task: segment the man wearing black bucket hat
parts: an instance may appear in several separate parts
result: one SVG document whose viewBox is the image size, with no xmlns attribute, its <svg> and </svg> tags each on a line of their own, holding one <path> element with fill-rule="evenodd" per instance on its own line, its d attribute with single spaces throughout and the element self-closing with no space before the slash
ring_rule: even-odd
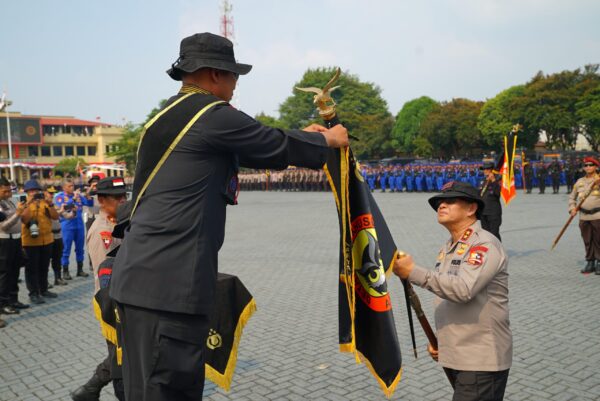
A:
<svg viewBox="0 0 600 401">
<path fill-rule="evenodd" d="M 396 275 L 436 294 L 435 303 L 435 320 L 437 331 L 439 350 L 427 347 L 433 359 L 439 362 L 446 372 L 454 389 L 453 401 L 502 401 L 512 360 L 512 336 L 509 323 L 508 296 L 508 258 L 501 243 L 495 236 L 481 228 L 478 219 L 485 207 L 477 189 L 467 183 L 451 182 L 444 186 L 441 193 L 429 199 L 429 204 L 437 213 L 438 222 L 450 232 L 451 238 L 441 248 L 433 271 L 415 264 L 410 255 L 404 255 L 395 261 L 393 270 Z"/>
<path fill-rule="evenodd" d="M 500 181 L 494 172 L 494 162 L 485 162 L 481 168 L 484 174 L 484 178 L 479 184 L 480 195 L 484 202 L 485 206 L 481 215 L 481 224 L 482 228 L 492 233 L 501 241 L 501 237 L 499 231 L 502 221 L 502 209 L 500 201 L 501 191 Z"/>
<path fill-rule="evenodd" d="M 210 33 L 194 34 L 182 40 L 178 59 L 167 72 L 171 78 L 183 83 L 182 88 L 146 126 L 139 148 L 132 198 L 132 215 L 129 228 L 115 260 L 109 295 L 117 301 L 122 330 L 120 341 L 123 347 L 123 375 L 127 400 L 137 401 L 160 400 L 201 400 L 204 383 L 204 349 L 208 332 L 209 316 L 214 308 L 218 253 L 224 239 L 225 207 L 237 203 L 238 185 L 238 167 L 283 169 L 290 165 L 320 169 L 325 162 L 329 147 L 341 147 L 349 145 L 346 128 L 339 125 L 329 129 L 315 124 L 303 130 L 283 130 L 267 127 L 229 105 L 239 76 L 249 73 L 252 66 L 236 62 L 232 43 L 227 39 Z"/>
</svg>

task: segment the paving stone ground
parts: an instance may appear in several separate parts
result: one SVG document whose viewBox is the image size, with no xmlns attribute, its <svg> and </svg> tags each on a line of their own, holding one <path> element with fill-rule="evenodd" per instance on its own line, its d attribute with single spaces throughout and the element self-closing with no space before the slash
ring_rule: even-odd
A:
<svg viewBox="0 0 600 401">
<path fill-rule="evenodd" d="M 337 343 L 337 218 L 333 199 L 329 193 L 245 193 L 240 196 L 240 205 L 229 209 L 225 244 L 220 254 L 220 270 L 238 275 L 256 298 L 258 310 L 248 324 L 242 339 L 232 390 L 226 393 L 207 382 L 204 395 L 206 400 L 385 400 L 377 384 L 365 365 L 357 365 L 351 355 L 339 353 Z M 583 247 L 576 221 L 553 252 L 549 251 L 551 242 L 566 220 L 566 195 L 521 195 L 505 210 L 501 234 L 510 258 L 510 309 L 514 343 L 514 359 L 505 400 L 600 400 L 600 276 L 579 274 L 583 259 Z M 57 289 L 60 297 L 42 306 L 33 307 L 17 317 L 2 315 L 10 325 L 0 331 L 0 400 L 69 400 L 68 393 L 90 377 L 96 365 L 104 358 L 106 350 L 90 306 L 93 284 L 90 278 L 72 280 L 68 286 Z M 399 248 L 411 253 L 420 264 L 433 265 L 439 246 L 447 237 L 445 230 L 436 223 L 434 213 L 425 201 L 431 194 L 406 194 L 376 193 L 375 195 Z M 403 377 L 392 400 L 450 400 L 451 392 L 442 370 L 426 354 L 426 337 L 417 326 L 418 360 L 412 356 L 404 301 L 399 281 L 392 277 L 390 287 L 404 363 Z M 432 320 L 431 295 L 417 288 L 428 315 Z M 111 388 L 105 388 L 101 400 L 114 400 Z M 27 301 L 23 287 L 20 300 Z"/>
</svg>

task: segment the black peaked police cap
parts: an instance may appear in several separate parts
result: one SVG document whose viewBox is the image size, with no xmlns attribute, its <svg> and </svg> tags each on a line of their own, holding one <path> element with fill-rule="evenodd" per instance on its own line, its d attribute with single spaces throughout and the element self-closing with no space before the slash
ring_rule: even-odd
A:
<svg viewBox="0 0 600 401">
<path fill-rule="evenodd" d="M 437 211 L 438 205 L 441 200 L 455 198 L 459 198 L 471 202 L 475 202 L 479 205 L 475 216 L 479 219 L 484 208 L 484 202 L 480 195 L 478 190 L 470 184 L 458 181 L 451 181 L 444 185 L 441 193 L 430 198 L 428 201 L 432 208 Z"/>
<path fill-rule="evenodd" d="M 101 180 L 97 184 L 95 193 L 99 195 L 121 195 L 126 194 L 126 186 L 123 178 L 119 177 L 109 177 Z"/>
<path fill-rule="evenodd" d="M 483 170 L 488 169 L 492 170 L 496 167 L 495 166 L 494 162 L 488 161 L 489 162 L 484 162 L 482 166 L 481 165 L 480 170 Z"/>
<path fill-rule="evenodd" d="M 213 68 L 232 72 L 237 74 L 244 75 L 251 71 L 252 65 L 237 63 L 234 54 L 233 43 L 224 37 L 206 32 L 204 33 L 198 33 L 185 38 L 181 41 L 179 58 L 172 64 L 172 68 L 167 70 L 167 74 L 174 80 L 181 81 L 183 72 L 191 73 L 201 68 Z"/>
</svg>

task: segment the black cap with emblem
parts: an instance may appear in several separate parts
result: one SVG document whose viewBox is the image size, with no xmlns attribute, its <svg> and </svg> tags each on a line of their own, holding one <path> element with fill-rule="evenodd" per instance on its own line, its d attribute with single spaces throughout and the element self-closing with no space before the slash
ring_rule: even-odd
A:
<svg viewBox="0 0 600 401">
<path fill-rule="evenodd" d="M 123 178 L 119 177 L 109 177 L 101 180 L 97 184 L 95 193 L 99 195 L 122 195 L 126 194 L 126 187 Z"/>
<path fill-rule="evenodd" d="M 479 219 L 484 208 L 484 202 L 480 195 L 478 190 L 470 184 L 458 181 L 451 181 L 444 185 L 441 193 L 435 196 L 431 197 L 428 201 L 432 208 L 437 211 L 440 202 L 446 199 L 457 198 L 465 200 L 469 202 L 474 202 L 478 204 L 476 216 Z"/>
</svg>

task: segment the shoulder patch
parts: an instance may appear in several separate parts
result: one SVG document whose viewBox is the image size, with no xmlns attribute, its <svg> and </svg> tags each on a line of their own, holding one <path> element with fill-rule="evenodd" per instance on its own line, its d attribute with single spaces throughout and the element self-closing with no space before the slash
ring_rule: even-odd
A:
<svg viewBox="0 0 600 401">
<path fill-rule="evenodd" d="M 471 248 L 469 252 L 469 256 L 467 260 L 467 263 L 477 267 L 482 265 L 484 263 L 486 252 L 487 254 L 488 248 L 484 246 L 476 246 L 472 248 Z"/>
<path fill-rule="evenodd" d="M 99 234 L 103 242 L 104 247 L 108 250 L 111 244 L 113 239 L 112 237 L 112 233 L 108 231 L 101 231 Z"/>
</svg>

